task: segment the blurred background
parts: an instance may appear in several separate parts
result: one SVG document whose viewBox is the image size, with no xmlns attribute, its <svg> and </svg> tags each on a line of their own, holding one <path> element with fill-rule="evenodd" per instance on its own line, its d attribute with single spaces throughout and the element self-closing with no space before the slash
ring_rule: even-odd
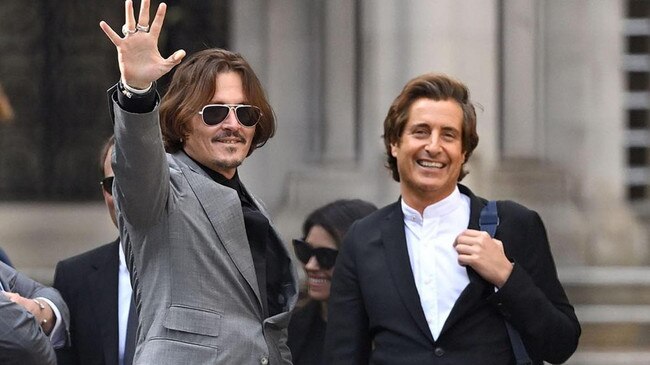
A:
<svg viewBox="0 0 650 365">
<path fill-rule="evenodd" d="M 265 201 L 286 241 L 299 235 L 304 216 L 317 206 L 338 198 L 362 198 L 383 206 L 398 199 L 398 187 L 383 166 L 382 123 L 391 102 L 409 79 L 426 72 L 444 72 L 468 84 L 474 101 L 482 106 L 478 116 L 480 143 L 469 163 L 470 174 L 462 181 L 476 193 L 490 199 L 513 199 L 538 211 L 546 224 L 559 273 L 583 326 L 581 345 L 569 364 L 648 364 L 650 357 L 650 189 L 650 0 L 171 0 L 159 48 L 165 57 L 181 47 L 190 53 L 209 47 L 224 47 L 242 53 L 259 75 L 274 107 L 279 127 L 275 138 L 248 158 L 239 172 L 248 188 Z M 18 269 L 47 284 L 57 261 L 113 240 L 117 235 L 101 199 L 98 153 L 104 140 L 111 134 L 105 91 L 119 79 L 115 50 L 97 24 L 104 19 L 118 32 L 123 22 L 123 1 L 97 0 L 0 0 L 0 129 L 0 243 Z M 159 89 L 164 92 L 168 79 L 163 79 Z"/>
</svg>

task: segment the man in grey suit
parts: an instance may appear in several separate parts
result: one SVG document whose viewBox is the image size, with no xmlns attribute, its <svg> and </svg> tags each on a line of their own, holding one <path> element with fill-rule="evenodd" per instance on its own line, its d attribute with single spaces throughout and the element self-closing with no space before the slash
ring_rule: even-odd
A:
<svg viewBox="0 0 650 365">
<path fill-rule="evenodd" d="M 59 294 L 56 290 L 42 285 L 17 271 L 4 263 L 0 262 L 0 364 L 7 365 L 56 365 L 56 359 L 53 348 L 62 346 L 68 342 L 68 329 L 69 317 L 68 308 Z"/>
<path fill-rule="evenodd" d="M 222 49 L 210 49 L 195 54 L 177 68 L 166 95 L 160 101 L 155 90 L 155 81 L 180 63 L 186 52 L 178 51 L 164 60 L 156 47 L 166 9 L 165 3 L 160 5 L 149 27 L 149 0 L 143 0 L 137 23 L 131 0 L 126 0 L 126 18 L 121 37 L 104 22 L 99 25 L 117 48 L 121 80 L 109 93 L 116 141 L 113 159 L 114 191 L 120 234 L 132 280 L 134 297 L 139 316 L 138 344 L 133 364 L 291 364 L 290 353 L 286 344 L 286 327 L 297 296 L 296 274 L 287 250 L 272 225 L 262 204 L 244 188 L 236 169 L 257 147 L 261 147 L 275 132 L 274 115 L 255 73 L 240 55 Z"/>
</svg>

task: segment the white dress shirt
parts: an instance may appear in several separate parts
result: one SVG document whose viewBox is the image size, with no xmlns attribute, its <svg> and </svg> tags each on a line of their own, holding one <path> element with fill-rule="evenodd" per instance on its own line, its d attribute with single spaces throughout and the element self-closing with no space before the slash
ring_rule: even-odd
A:
<svg viewBox="0 0 650 365">
<path fill-rule="evenodd" d="M 470 212 L 470 199 L 456 188 L 453 193 L 444 199 L 425 208 L 423 215 L 409 206 L 402 200 L 401 204 L 404 216 L 406 241 L 413 275 L 425 316 L 434 339 L 438 338 L 443 326 L 459 296 L 469 282 L 466 268 L 458 264 L 458 255 L 453 246 L 456 237 L 468 227 Z"/>
<path fill-rule="evenodd" d="M 126 338 L 127 327 L 132 293 L 132 290 L 129 273 L 125 263 L 125 255 L 121 243 L 118 245 L 119 253 L 118 287 L 118 336 L 119 364 L 122 365 L 124 357 Z"/>
</svg>

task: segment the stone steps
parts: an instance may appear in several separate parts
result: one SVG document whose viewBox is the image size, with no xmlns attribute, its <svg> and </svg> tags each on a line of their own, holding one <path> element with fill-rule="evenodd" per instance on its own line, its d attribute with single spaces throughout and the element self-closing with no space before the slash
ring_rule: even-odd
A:
<svg viewBox="0 0 650 365">
<path fill-rule="evenodd" d="M 650 267 L 572 267 L 559 270 L 560 278 L 570 299 L 574 305 L 582 327 L 582 334 L 578 350 L 567 364 L 578 365 L 594 364 L 621 365 L 650 364 Z"/>
</svg>

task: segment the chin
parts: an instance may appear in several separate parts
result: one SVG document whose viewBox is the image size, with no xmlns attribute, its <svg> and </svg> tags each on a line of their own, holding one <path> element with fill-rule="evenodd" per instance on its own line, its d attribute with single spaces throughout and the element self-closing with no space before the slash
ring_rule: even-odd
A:
<svg viewBox="0 0 650 365">
<path fill-rule="evenodd" d="M 324 292 L 309 290 L 309 295 L 310 299 L 317 301 L 327 301 L 329 298 L 329 292 Z"/>
</svg>

